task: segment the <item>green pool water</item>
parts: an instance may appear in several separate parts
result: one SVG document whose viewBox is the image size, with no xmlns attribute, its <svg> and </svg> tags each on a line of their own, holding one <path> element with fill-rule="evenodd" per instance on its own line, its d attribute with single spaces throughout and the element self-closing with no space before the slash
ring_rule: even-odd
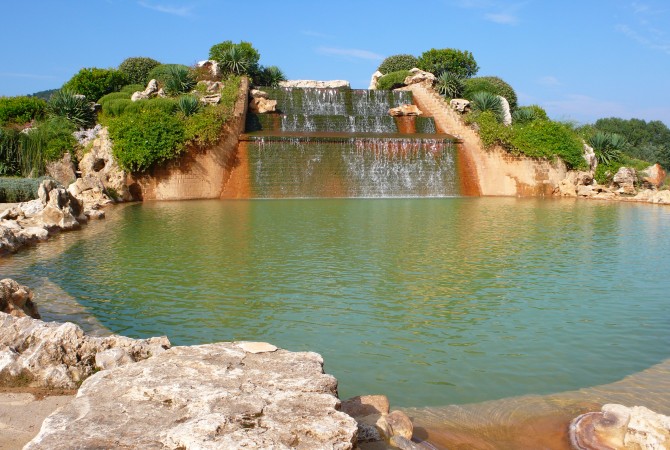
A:
<svg viewBox="0 0 670 450">
<path fill-rule="evenodd" d="M 64 235 L 68 245 L 57 241 L 0 261 L 0 274 L 37 287 L 38 301 L 47 308 L 55 293 L 39 287 L 46 281 L 74 298 L 85 310 L 113 332 L 138 338 L 166 334 L 174 344 L 195 344 L 226 340 L 264 340 L 288 349 L 317 351 L 325 357 L 325 370 L 339 378 L 341 398 L 368 393 L 385 393 L 394 406 L 422 406 L 467 403 L 525 394 L 544 394 L 613 382 L 670 357 L 670 264 L 670 207 L 592 202 L 483 198 L 446 198 L 442 199 L 345 199 L 169 202 L 131 205 L 116 210 L 110 219 L 89 225 L 90 230 Z"/>
</svg>

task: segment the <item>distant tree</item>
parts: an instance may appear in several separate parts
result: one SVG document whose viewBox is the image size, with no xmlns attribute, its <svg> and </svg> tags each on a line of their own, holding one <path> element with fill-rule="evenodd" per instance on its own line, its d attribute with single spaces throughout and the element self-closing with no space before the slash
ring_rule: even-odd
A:
<svg viewBox="0 0 670 450">
<path fill-rule="evenodd" d="M 626 154 L 632 157 L 660 164 L 666 169 L 670 169 L 670 130 L 662 121 L 653 121 L 647 122 L 644 120 L 634 118 L 629 120 L 611 117 L 597 120 L 593 127 L 595 130 L 609 133 L 615 133 L 624 137 L 627 143 L 621 150 Z"/>
<path fill-rule="evenodd" d="M 119 90 L 128 83 L 126 76 L 121 71 L 114 69 L 103 69 L 102 68 L 83 68 L 68 81 L 63 86 L 63 88 L 85 96 L 91 102 L 95 102 L 104 95 Z"/>
<path fill-rule="evenodd" d="M 148 78 L 150 71 L 162 63 L 154 59 L 146 57 L 128 57 L 119 65 L 118 69 L 126 76 L 128 83 L 133 84 L 146 84 L 149 80 Z"/>
<path fill-rule="evenodd" d="M 384 74 L 384 75 L 399 71 L 405 71 L 409 70 L 418 66 L 418 60 L 415 56 L 407 54 L 396 54 L 388 57 L 384 59 L 380 65 L 377 70 Z"/>
<path fill-rule="evenodd" d="M 29 95 L 31 97 L 35 97 L 48 101 L 52 94 L 53 94 L 59 90 L 60 89 L 51 89 L 47 90 L 39 91 Z"/>
<path fill-rule="evenodd" d="M 418 68 L 432 73 L 437 77 L 446 72 L 450 72 L 461 76 L 465 78 L 473 77 L 477 74 L 479 67 L 471 52 L 451 48 L 441 49 L 434 49 L 434 48 L 423 53 L 418 60 Z"/>
<path fill-rule="evenodd" d="M 213 45 L 210 49 L 209 58 L 218 62 L 224 72 L 239 74 L 252 75 L 256 74 L 258 77 L 260 54 L 249 42 L 241 41 L 237 45 L 229 40 Z"/>
</svg>

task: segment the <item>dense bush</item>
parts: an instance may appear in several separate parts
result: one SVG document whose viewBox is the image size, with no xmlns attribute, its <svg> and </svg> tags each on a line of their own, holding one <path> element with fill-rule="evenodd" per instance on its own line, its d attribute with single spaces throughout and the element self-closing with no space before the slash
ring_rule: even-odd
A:
<svg viewBox="0 0 670 450">
<path fill-rule="evenodd" d="M 499 115 L 493 111 L 490 110 L 482 112 L 472 112 L 466 116 L 466 123 L 477 125 L 479 136 L 484 146 L 488 148 L 498 145 L 508 150 L 512 150 L 511 142 L 512 134 L 512 128 L 504 126 L 499 119 Z"/>
<path fill-rule="evenodd" d="M 435 87 L 438 92 L 446 98 L 450 99 L 459 98 L 463 95 L 464 87 L 464 78 L 457 74 L 449 72 L 445 72 L 437 78 L 437 81 Z"/>
<path fill-rule="evenodd" d="M 404 80 L 411 75 L 409 71 L 404 70 L 390 73 L 380 78 L 377 82 L 377 89 L 382 90 L 387 90 L 394 89 L 405 86 Z"/>
<path fill-rule="evenodd" d="M 432 73 L 437 77 L 446 72 L 451 72 L 459 75 L 465 78 L 473 77 L 478 72 L 479 68 L 471 52 L 448 48 L 446 49 L 432 49 L 425 52 L 418 58 L 418 68 Z"/>
<path fill-rule="evenodd" d="M 557 156 L 563 159 L 570 168 L 584 168 L 586 163 L 583 157 L 583 142 L 575 132 L 567 125 L 553 121 L 539 120 L 528 124 L 514 127 L 510 143 L 518 152 L 531 157 L 553 158 Z"/>
<path fill-rule="evenodd" d="M 36 119 L 40 119 L 44 116 L 46 109 L 46 101 L 35 97 L 18 96 L 16 97 L 0 97 L 0 125 L 4 125 L 9 123 L 24 124 Z"/>
<path fill-rule="evenodd" d="M 124 85 L 128 84 L 126 76 L 118 70 L 112 69 L 90 68 L 83 68 L 62 86 L 63 88 L 85 96 L 91 102 L 95 102 L 100 98 L 106 94 L 120 90 Z"/>
<path fill-rule="evenodd" d="M 221 92 L 221 100 L 219 104 L 205 107 L 198 113 L 190 116 L 186 118 L 185 127 L 185 140 L 188 144 L 202 147 L 216 144 L 221 136 L 221 129 L 225 122 L 232 116 L 240 84 L 241 78 L 233 76 L 224 81 L 224 87 Z"/>
<path fill-rule="evenodd" d="M 47 110 L 51 116 L 62 117 L 66 118 L 79 128 L 88 128 L 95 123 L 95 113 L 90 102 L 85 98 L 71 90 L 63 88 L 52 95 L 47 105 Z"/>
<path fill-rule="evenodd" d="M 139 114 L 125 114 L 110 120 L 108 125 L 110 136 L 114 143 L 113 154 L 122 168 L 135 172 L 142 172 L 161 162 L 174 158 L 182 151 L 184 142 L 185 130 L 183 122 L 175 115 L 166 113 L 159 109 L 148 109 Z"/>
<path fill-rule="evenodd" d="M 517 108 L 517 96 L 513 88 L 508 83 L 497 77 L 488 76 L 486 77 L 478 77 L 465 80 L 465 84 L 464 97 L 470 100 L 473 95 L 478 92 L 483 91 L 489 92 L 504 97 L 508 102 L 512 111 Z"/>
<path fill-rule="evenodd" d="M 105 104 L 112 100 L 123 99 L 130 99 L 132 94 L 127 92 L 115 92 L 106 95 L 100 98 L 97 103 L 104 107 Z"/>
<path fill-rule="evenodd" d="M 402 71 L 406 71 L 418 67 L 418 58 L 412 55 L 406 54 L 399 54 L 390 56 L 383 60 L 377 70 L 384 74 L 389 74 L 393 72 Z"/>
<path fill-rule="evenodd" d="M 15 203 L 29 201 L 38 198 L 38 189 L 43 180 L 47 179 L 50 177 L 30 178 L 24 178 L 6 177 L 4 178 L 0 178 L 0 203 Z"/>
<path fill-rule="evenodd" d="M 145 57 L 131 57 L 126 59 L 119 65 L 118 70 L 125 75 L 128 83 L 141 84 L 145 85 L 149 80 L 148 76 L 152 69 L 160 65 L 160 62 L 151 58 Z"/>
<path fill-rule="evenodd" d="M 209 59 L 214 60 L 218 62 L 222 71 L 226 73 L 239 75 L 242 74 L 250 75 L 257 74 L 259 70 L 260 53 L 249 42 L 241 41 L 237 45 L 229 40 L 214 45 L 210 48 Z"/>
<path fill-rule="evenodd" d="M 106 101 L 102 106 L 102 111 L 106 116 L 111 117 L 116 117 L 124 114 L 127 109 L 133 105 L 133 103 L 130 99 L 126 98 L 117 98 Z"/>
<path fill-rule="evenodd" d="M 652 164 L 648 161 L 627 157 L 624 153 L 619 160 L 608 163 L 599 163 L 596 169 L 594 176 L 598 184 L 607 185 L 613 181 L 613 177 L 621 167 L 631 167 L 640 172 Z"/>
<path fill-rule="evenodd" d="M 185 70 L 189 70 L 188 66 L 180 64 L 162 64 L 152 69 L 148 77 L 150 79 L 156 79 L 163 86 L 171 76 L 171 72 L 172 68 L 177 67 Z M 143 91 L 146 88 L 143 85 L 142 88 L 137 90 Z"/>
<path fill-rule="evenodd" d="M 140 91 L 144 91 L 147 83 L 143 84 L 130 84 L 123 87 L 119 92 L 121 93 L 128 94 L 128 99 L 135 92 Z"/>
</svg>

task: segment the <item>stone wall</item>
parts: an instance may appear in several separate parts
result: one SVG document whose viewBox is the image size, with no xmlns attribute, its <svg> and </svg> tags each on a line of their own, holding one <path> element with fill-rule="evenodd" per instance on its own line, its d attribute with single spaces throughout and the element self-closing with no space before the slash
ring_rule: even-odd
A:
<svg viewBox="0 0 670 450">
<path fill-rule="evenodd" d="M 130 191 L 136 199 L 147 200 L 174 200 L 219 198 L 235 161 L 239 134 L 244 131 L 247 107 L 248 80 L 244 78 L 241 84 L 234 110 L 233 117 L 224 125 L 220 142 L 215 146 L 204 150 L 189 148 L 184 155 L 162 167 L 154 169 L 150 173 L 130 180 Z"/>
<path fill-rule="evenodd" d="M 500 148 L 485 149 L 476 131 L 464 124 L 457 112 L 453 110 L 443 98 L 432 89 L 419 84 L 414 84 L 405 88 L 413 92 L 415 102 L 426 115 L 434 117 L 438 131 L 456 136 L 462 141 L 459 145 L 459 163 L 466 168 L 468 173 L 460 173 L 462 179 L 470 184 L 463 186 L 466 195 L 504 196 L 550 196 L 561 180 L 565 178 L 567 171 L 565 164 L 561 161 L 553 162 L 546 160 L 512 155 Z"/>
</svg>

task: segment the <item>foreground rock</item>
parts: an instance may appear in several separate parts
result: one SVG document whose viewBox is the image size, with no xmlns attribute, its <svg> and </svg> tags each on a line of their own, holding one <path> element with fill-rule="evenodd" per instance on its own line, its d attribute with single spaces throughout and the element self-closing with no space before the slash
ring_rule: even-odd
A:
<svg viewBox="0 0 670 450">
<path fill-rule="evenodd" d="M 113 145 L 108 132 L 107 128 L 102 128 L 98 133 L 96 138 L 92 141 L 92 145 L 89 151 L 84 154 L 80 159 L 79 168 L 81 172 L 81 177 L 85 183 L 93 189 L 92 193 L 94 196 L 90 202 L 105 203 L 111 198 L 115 201 L 131 201 L 133 198 L 129 191 L 127 184 L 128 175 L 118 164 L 114 158 L 112 149 Z M 85 198 L 82 200 L 86 203 L 89 199 Z M 102 192 L 104 196 L 100 195 Z"/>
<path fill-rule="evenodd" d="M 419 448 L 416 444 L 412 443 L 413 425 L 410 419 L 402 412 L 397 410 L 390 413 L 389 401 L 385 395 L 367 395 L 354 397 L 342 402 L 341 409 L 356 420 L 358 428 L 358 444 L 364 447 L 366 443 L 385 442 L 397 448 L 408 450 Z"/>
<path fill-rule="evenodd" d="M 670 448 L 670 417 L 655 413 L 647 408 L 639 406 L 630 408 L 616 404 L 607 404 L 602 407 L 601 412 L 594 412 L 581 415 L 570 423 L 570 437 L 573 448 L 580 450 L 618 449 L 627 450 L 662 450 Z"/>
<path fill-rule="evenodd" d="M 105 337 L 86 336 L 81 328 L 71 323 L 49 323 L 27 317 L 17 318 L 5 313 L 0 313 L 0 380 L 6 385 L 25 386 L 62 389 L 76 389 L 82 381 L 98 370 L 138 361 L 163 352 L 171 345 L 166 337 L 162 337 L 140 340 L 116 335 Z"/>
<path fill-rule="evenodd" d="M 17 317 L 24 317 L 28 316 L 36 319 L 40 318 L 36 305 L 33 301 L 33 292 L 26 286 L 21 285 L 12 279 L 4 279 L 0 281 L 0 312 L 8 314 Z"/>
<path fill-rule="evenodd" d="M 301 88 L 338 89 L 343 88 L 347 89 L 350 88 L 350 83 L 345 80 L 317 81 L 315 80 L 289 80 L 279 82 L 279 86 L 285 88 Z"/>
<path fill-rule="evenodd" d="M 389 109 L 389 114 L 394 117 L 399 116 L 418 116 L 422 115 L 422 111 L 414 104 L 404 104 L 397 107 Z"/>
<path fill-rule="evenodd" d="M 409 71 L 410 75 L 404 79 L 404 84 L 408 86 L 414 84 L 420 84 L 430 88 L 435 84 L 436 80 L 435 75 L 429 72 L 423 71 L 417 68 L 414 68 Z"/>
<path fill-rule="evenodd" d="M 39 434 L 23 448 L 27 450 L 42 449 L 102 448 L 183 449 L 257 448 L 278 449 L 353 449 L 356 437 L 356 421 L 338 409 L 337 382 L 332 376 L 323 374 L 323 360 L 316 353 L 295 353 L 282 350 L 252 353 L 238 343 L 218 343 L 191 347 L 176 347 L 147 360 L 95 374 L 83 383 L 76 398 L 68 405 L 45 420 Z"/>
<path fill-rule="evenodd" d="M 261 114 L 276 112 L 277 100 L 269 99 L 268 94 L 262 90 L 252 89 L 249 94 L 250 97 L 249 102 L 249 110 L 254 113 Z"/>
</svg>

